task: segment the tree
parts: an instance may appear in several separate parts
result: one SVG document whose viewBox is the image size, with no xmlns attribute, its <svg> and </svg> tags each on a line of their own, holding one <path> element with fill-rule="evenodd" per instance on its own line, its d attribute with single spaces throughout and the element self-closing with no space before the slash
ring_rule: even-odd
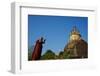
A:
<svg viewBox="0 0 100 76">
<path fill-rule="evenodd" d="M 63 53 L 65 52 L 61 51 L 60 50 L 58 57 L 59 59 L 63 59 Z"/>
<path fill-rule="evenodd" d="M 70 57 L 70 53 L 66 51 L 64 51 L 63 55 L 63 59 L 69 59 Z"/>
<path fill-rule="evenodd" d="M 46 53 L 44 53 L 41 57 L 42 60 L 53 59 L 55 59 L 55 55 L 56 56 L 54 52 L 51 50 L 47 50 Z"/>
<path fill-rule="evenodd" d="M 60 59 L 66 59 L 70 58 L 70 53 L 69 53 L 66 51 L 60 51 L 58 57 Z"/>
<path fill-rule="evenodd" d="M 29 47 L 28 45 L 28 59 L 29 61 L 32 60 L 32 54 L 34 46 Z"/>
</svg>

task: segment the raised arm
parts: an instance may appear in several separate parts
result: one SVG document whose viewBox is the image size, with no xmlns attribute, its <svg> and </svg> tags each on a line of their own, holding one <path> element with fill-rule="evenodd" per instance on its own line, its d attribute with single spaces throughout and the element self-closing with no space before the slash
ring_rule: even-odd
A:
<svg viewBox="0 0 100 76">
<path fill-rule="evenodd" d="M 45 40 L 44 38 L 43 43 L 45 43 L 46 39 Z"/>
</svg>

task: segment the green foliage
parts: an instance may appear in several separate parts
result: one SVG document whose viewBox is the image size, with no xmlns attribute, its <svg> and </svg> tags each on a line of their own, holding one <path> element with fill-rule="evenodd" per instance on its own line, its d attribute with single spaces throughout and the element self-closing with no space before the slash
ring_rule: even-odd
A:
<svg viewBox="0 0 100 76">
<path fill-rule="evenodd" d="M 69 53 L 65 51 L 60 51 L 58 55 L 56 55 L 53 51 L 49 49 L 50 50 L 48 50 L 41 56 L 40 60 L 45 60 L 58 59 L 69 59 L 70 57 L 70 53 Z M 28 60 L 31 61 L 32 59 L 32 51 L 33 47 L 30 47 L 28 50 Z"/>
<path fill-rule="evenodd" d="M 63 55 L 63 59 L 69 59 L 70 57 L 70 53 L 69 53 L 65 51 L 64 51 Z"/>
<path fill-rule="evenodd" d="M 65 51 L 60 51 L 62 52 L 59 52 L 58 58 L 61 59 L 66 59 L 70 58 L 70 54 L 69 53 Z"/>
<path fill-rule="evenodd" d="M 28 55 L 28 59 L 29 61 L 32 60 L 32 53 L 29 52 Z"/>
<path fill-rule="evenodd" d="M 31 46 L 28 50 L 28 59 L 29 61 L 32 60 L 32 54 L 33 46 Z"/>
<path fill-rule="evenodd" d="M 55 54 L 52 50 L 47 50 L 46 53 L 44 53 L 41 57 L 41 59 L 45 60 L 50 59 L 55 59 L 56 55 Z"/>
<path fill-rule="evenodd" d="M 60 51 L 58 57 L 58 59 L 63 59 L 63 51 Z"/>
<path fill-rule="evenodd" d="M 56 55 L 52 50 L 47 50 L 46 53 L 45 53 L 41 56 L 41 60 L 45 60 L 54 59 L 66 59 L 70 58 L 70 54 L 68 52 L 64 51 L 60 51 L 59 54 L 60 55 Z"/>
</svg>

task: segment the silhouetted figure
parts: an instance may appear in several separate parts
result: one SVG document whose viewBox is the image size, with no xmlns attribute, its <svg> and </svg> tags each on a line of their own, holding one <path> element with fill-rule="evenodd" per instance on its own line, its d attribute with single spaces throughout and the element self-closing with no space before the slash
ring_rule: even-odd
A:
<svg viewBox="0 0 100 76">
<path fill-rule="evenodd" d="M 45 38 L 44 40 L 42 36 L 41 38 L 37 40 L 33 50 L 32 56 L 32 60 L 39 60 L 41 56 L 43 45 L 45 42 Z"/>
</svg>

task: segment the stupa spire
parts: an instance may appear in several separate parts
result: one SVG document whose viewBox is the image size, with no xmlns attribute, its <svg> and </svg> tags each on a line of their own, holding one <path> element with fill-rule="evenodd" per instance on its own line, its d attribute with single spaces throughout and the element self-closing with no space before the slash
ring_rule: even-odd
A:
<svg viewBox="0 0 100 76">
<path fill-rule="evenodd" d="M 70 38 L 71 42 L 73 40 L 79 40 L 81 37 L 80 33 L 76 26 L 73 26 L 72 30 L 70 34 Z"/>
</svg>

